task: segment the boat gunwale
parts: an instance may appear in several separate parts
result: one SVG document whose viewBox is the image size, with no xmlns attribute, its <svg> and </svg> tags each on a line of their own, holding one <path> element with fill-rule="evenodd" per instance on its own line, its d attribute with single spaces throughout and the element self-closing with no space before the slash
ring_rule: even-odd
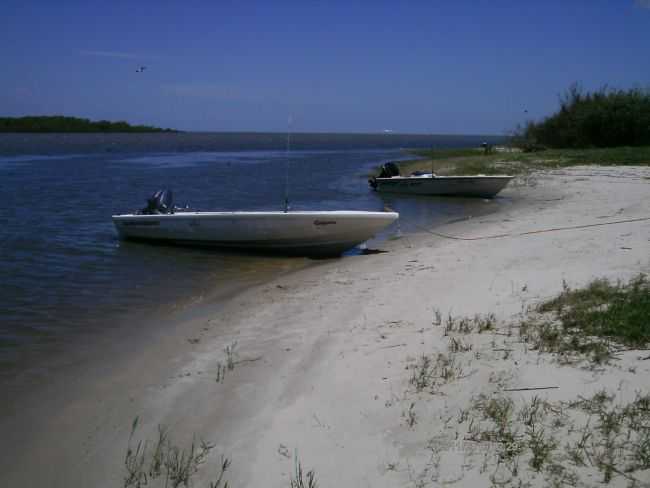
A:
<svg viewBox="0 0 650 488">
<path fill-rule="evenodd" d="M 448 176 L 444 175 L 428 176 L 424 175 L 418 176 L 403 176 L 386 177 L 376 177 L 376 181 L 407 180 L 434 180 L 467 179 L 483 179 L 503 180 L 507 179 L 510 180 L 515 177 L 511 175 L 452 175 Z"/>
<path fill-rule="evenodd" d="M 362 217 L 376 219 L 390 219 L 394 220 L 399 218 L 399 213 L 395 212 L 371 211 L 291 211 L 287 212 L 281 211 L 233 211 L 225 212 L 203 211 L 188 212 L 180 211 L 180 212 L 165 214 L 120 214 L 112 215 L 112 219 L 123 220 L 133 218 L 153 219 L 166 218 L 173 218 L 177 219 L 188 218 L 201 218 L 220 217 L 231 218 L 235 217 L 240 218 L 252 218 L 271 217 L 288 218 L 282 216 L 296 216 L 317 218 L 320 217 L 341 217 L 345 218 L 358 217 Z"/>
</svg>

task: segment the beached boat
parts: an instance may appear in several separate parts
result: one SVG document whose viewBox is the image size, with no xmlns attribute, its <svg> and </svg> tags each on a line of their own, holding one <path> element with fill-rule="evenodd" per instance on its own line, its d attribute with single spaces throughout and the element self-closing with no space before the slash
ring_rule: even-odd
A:
<svg viewBox="0 0 650 488">
<path fill-rule="evenodd" d="M 419 195 L 457 196 L 469 197 L 492 198 L 504 188 L 513 177 L 508 175 L 481 175 L 459 176 L 439 176 L 432 173 L 417 172 L 408 176 L 401 176 L 397 165 L 393 163 L 388 163 L 382 166 L 380 175 L 369 180 L 370 186 L 377 191 L 383 192 L 400 193 Z"/>
<path fill-rule="evenodd" d="M 203 212 L 174 209 L 171 200 L 171 193 L 158 192 L 149 199 L 147 208 L 132 214 L 114 215 L 112 219 L 121 239 L 158 241 L 177 244 L 220 247 L 248 251 L 259 251 L 306 255 L 336 255 L 366 241 L 396 220 L 400 214 L 392 212 L 346 211 L 267 211 Z"/>
</svg>

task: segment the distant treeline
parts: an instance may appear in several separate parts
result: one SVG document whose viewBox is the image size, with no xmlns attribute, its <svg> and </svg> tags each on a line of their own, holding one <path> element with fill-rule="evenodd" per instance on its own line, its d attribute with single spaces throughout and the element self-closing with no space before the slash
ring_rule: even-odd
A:
<svg viewBox="0 0 650 488">
<path fill-rule="evenodd" d="M 592 93 L 584 92 L 578 84 L 573 84 L 560 98 L 560 110 L 540 122 L 528 122 L 521 132 L 526 141 L 551 147 L 562 148 L 611 147 L 620 146 L 635 146 L 650 145 L 650 91 L 641 89 L 621 90 L 603 88 Z"/>
<path fill-rule="evenodd" d="M 174 130 L 142 125 L 131 125 L 124 121 L 111 122 L 106 120 L 94 121 L 82 118 L 62 116 L 28 116 L 24 117 L 0 117 L 0 132 L 74 132 L 78 133 L 91 132 L 174 132 Z"/>
</svg>

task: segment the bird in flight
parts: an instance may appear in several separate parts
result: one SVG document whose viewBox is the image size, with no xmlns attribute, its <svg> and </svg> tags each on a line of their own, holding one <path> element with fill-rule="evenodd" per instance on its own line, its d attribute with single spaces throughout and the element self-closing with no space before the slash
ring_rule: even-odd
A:
<svg viewBox="0 0 650 488">
<path fill-rule="evenodd" d="M 141 73 L 145 71 L 146 70 L 146 66 L 140 66 L 136 71 L 137 73 Z"/>
</svg>

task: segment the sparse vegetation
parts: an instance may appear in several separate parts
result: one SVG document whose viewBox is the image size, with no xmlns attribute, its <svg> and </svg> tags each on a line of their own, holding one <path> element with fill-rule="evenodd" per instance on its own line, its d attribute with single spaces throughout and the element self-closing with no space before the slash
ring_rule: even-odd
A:
<svg viewBox="0 0 650 488">
<path fill-rule="evenodd" d="M 442 175 L 501 174 L 526 175 L 535 170 L 554 169 L 579 165 L 628 165 L 646 166 L 650 164 L 650 145 L 634 147 L 628 146 L 600 148 L 560 149 L 551 149 L 541 152 L 524 152 L 515 148 L 508 148 L 485 155 L 480 148 L 472 149 L 424 150 L 420 149 L 410 151 L 419 158 L 399 163 L 401 174 L 406 175 L 414 171 L 433 171 L 437 174 Z"/>
<path fill-rule="evenodd" d="M 124 488 L 140 488 L 151 485 L 155 485 L 173 488 L 192 486 L 192 479 L 206 461 L 214 445 L 203 441 L 197 445 L 193 440 L 189 448 L 181 448 L 173 443 L 166 428 L 160 425 L 158 429 L 158 438 L 153 444 L 141 440 L 134 444 L 133 438 L 140 419 L 136 417 L 132 425 L 124 461 L 126 472 L 124 479 Z M 221 457 L 220 470 L 215 480 L 209 482 L 209 488 L 228 488 L 228 482 L 223 479 L 230 465 L 230 459 Z"/>
<path fill-rule="evenodd" d="M 514 402 L 510 399 L 506 397 L 493 397 L 489 398 L 484 395 L 480 395 L 474 402 L 472 408 L 482 414 L 482 419 L 490 421 L 490 427 L 486 429 L 481 428 L 480 420 L 472 419 L 468 430 L 470 440 L 481 442 L 491 442 L 496 444 L 499 460 L 511 460 L 520 454 L 523 448 L 521 437 L 513 420 L 514 410 Z"/>
<path fill-rule="evenodd" d="M 485 315 L 477 314 L 473 317 L 454 317 L 450 313 L 444 323 L 444 335 L 448 336 L 453 333 L 465 334 L 478 333 L 482 333 L 494 329 L 496 322 L 496 318 L 494 314 L 489 314 Z"/>
<path fill-rule="evenodd" d="M 215 381 L 218 383 L 223 383 L 226 373 L 227 369 L 221 362 L 217 362 L 217 372 Z"/>
<path fill-rule="evenodd" d="M 237 342 L 235 341 L 228 345 L 223 348 L 225 355 L 225 365 L 221 361 L 217 362 L 217 366 L 216 377 L 215 381 L 218 383 L 223 383 L 227 371 L 233 371 L 237 363 L 236 358 L 238 354 L 236 350 L 237 346 Z M 253 360 L 260 359 L 257 358 Z"/>
<path fill-rule="evenodd" d="M 490 443 L 495 446 L 496 468 L 505 467 L 509 470 L 510 480 L 514 485 L 520 473 L 519 459 L 523 457 L 534 472 L 543 472 L 553 483 L 570 480 L 578 481 L 578 476 L 566 464 L 567 459 L 575 468 L 595 468 L 602 476 L 602 482 L 608 483 L 618 476 L 638 486 L 650 467 L 650 396 L 638 394 L 634 400 L 629 403 L 614 405 L 614 396 L 603 390 L 590 397 L 567 403 L 558 402 L 552 403 L 536 397 L 522 405 L 518 413 L 514 401 L 508 397 L 479 395 L 474 401 L 469 412 L 463 412 L 458 418 L 460 424 L 467 424 L 467 439 L 478 443 Z M 582 426 L 576 427 L 575 423 L 576 414 L 581 411 L 587 414 L 587 419 Z M 559 439 L 566 439 L 565 445 L 561 446 Z"/>
<path fill-rule="evenodd" d="M 617 475 L 632 481 L 637 481 L 633 473 L 650 469 L 650 395 L 637 394 L 636 398 L 627 404 L 617 405 L 613 402 L 615 397 L 603 390 L 588 398 L 582 398 L 570 404 L 570 408 L 582 410 L 588 415 L 588 420 L 578 431 L 580 439 L 567 445 L 566 449 L 576 466 L 595 466 L 603 475 L 603 482 L 608 483 Z"/>
<path fill-rule="evenodd" d="M 410 384 L 415 387 L 416 392 L 421 392 L 427 389 L 434 393 L 441 384 L 449 383 L 463 376 L 463 369 L 461 364 L 454 354 L 448 354 L 438 353 L 435 357 L 435 362 L 430 355 L 422 355 L 419 361 L 414 365 L 410 380 Z"/>
<path fill-rule="evenodd" d="M 295 461 L 296 465 L 294 474 L 290 480 L 290 488 L 317 488 L 317 482 L 315 476 L 315 472 L 313 469 L 307 472 L 308 473 L 303 473 L 302 463 L 297 459 Z"/>
<path fill-rule="evenodd" d="M 411 428 L 417 423 L 417 415 L 414 409 L 415 407 L 415 402 L 411 402 L 411 403 L 407 411 L 404 412 L 404 416 L 406 420 L 407 425 Z"/>
<path fill-rule="evenodd" d="M 451 337 L 449 341 L 449 351 L 452 353 L 464 352 L 468 352 L 472 350 L 473 344 L 460 338 Z"/>
<path fill-rule="evenodd" d="M 544 427 L 538 427 L 536 423 L 532 423 L 525 431 L 527 438 L 527 446 L 530 450 L 531 456 L 529 464 L 534 470 L 539 472 L 550 460 L 551 453 L 557 448 L 558 444 L 557 440 L 550 436 L 547 436 Z"/>
<path fill-rule="evenodd" d="M 640 275 L 626 284 L 613 284 L 606 280 L 596 280 L 583 289 L 573 290 L 565 285 L 564 290 L 558 297 L 543 303 L 538 308 L 539 316 L 534 317 L 523 323 L 520 330 L 522 337 L 539 351 L 558 353 L 563 360 L 570 361 L 577 357 L 586 357 L 597 364 L 607 361 L 615 351 L 624 348 L 644 348 L 650 341 L 650 285 L 645 275 Z"/>
<path fill-rule="evenodd" d="M 650 487 L 647 481 L 650 473 L 650 395 L 638 391 L 633 401 L 624 401 L 623 389 L 616 394 L 604 390 L 574 401 L 550 401 L 557 386 L 537 385 L 512 388 L 510 382 L 515 376 L 505 363 L 490 372 L 486 385 L 487 392 L 474 395 L 469 402 L 456 406 L 457 410 L 439 415 L 444 425 L 423 447 L 433 453 L 428 461 L 424 460 L 419 476 L 410 478 L 418 486 L 428 486 L 443 476 L 440 466 L 441 455 L 461 444 L 464 458 L 460 478 L 445 477 L 447 484 L 462 479 L 466 470 L 472 470 L 479 455 L 478 474 L 486 477 L 495 486 L 536 486 L 539 480 L 552 487 L 581 486 L 596 480 L 637 487 Z M 508 362 L 515 369 L 519 358 L 532 346 L 541 352 L 551 352 L 568 362 L 588 359 L 591 364 L 605 361 L 623 350 L 646 348 L 650 342 L 650 283 L 642 273 L 626 283 L 597 280 L 580 289 L 572 289 L 565 282 L 561 294 L 533 308 L 526 308 L 515 322 L 500 327 L 494 314 L 466 317 L 444 316 L 435 308 L 432 322 L 440 334 L 448 338 L 447 354 L 425 354 L 409 366 L 411 393 L 429 392 L 443 395 L 450 392 L 445 385 L 464 377 L 462 365 L 468 368 L 474 358 L 484 357 Z M 425 412 L 430 411 L 424 404 L 415 417 L 415 401 L 409 400 L 403 411 L 407 427 L 426 425 Z M 510 337 L 518 327 L 524 340 L 504 339 L 503 344 L 497 343 L 497 336 Z M 522 391 L 549 390 L 549 393 L 533 394 L 532 398 Z M 625 365 L 627 371 L 634 374 L 637 367 Z M 490 331 L 489 337 L 479 336 L 484 331 Z"/>
<path fill-rule="evenodd" d="M 229 371 L 234 370 L 235 364 L 235 359 L 237 342 L 236 341 L 231 344 L 225 347 L 224 351 L 226 355 L 226 366 Z"/>
<path fill-rule="evenodd" d="M 626 284 L 619 283 L 613 284 L 604 279 L 594 281 L 583 289 L 572 290 L 567 285 L 558 297 L 542 304 L 539 308 L 540 312 L 555 312 L 565 328 L 582 330 L 586 335 L 609 337 L 631 347 L 642 347 L 650 341 L 650 324 L 648 320 L 650 316 L 650 284 L 645 275 L 641 274 Z"/>
<path fill-rule="evenodd" d="M 433 371 L 431 369 L 431 358 L 427 355 L 422 355 L 418 363 L 414 366 L 410 381 L 410 384 L 414 386 L 417 392 L 421 392 L 430 385 L 434 375 Z"/>
</svg>

